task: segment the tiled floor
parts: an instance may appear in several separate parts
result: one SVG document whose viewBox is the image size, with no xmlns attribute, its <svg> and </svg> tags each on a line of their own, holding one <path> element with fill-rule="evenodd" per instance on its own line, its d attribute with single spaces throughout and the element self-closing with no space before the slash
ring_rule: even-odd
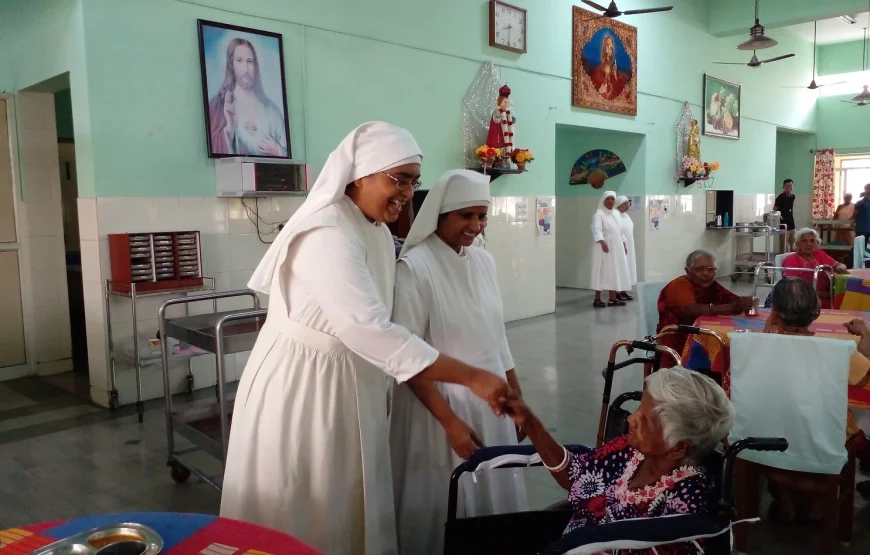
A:
<svg viewBox="0 0 870 555">
<path fill-rule="evenodd" d="M 139 425 L 130 406 L 113 413 L 93 407 L 71 392 L 77 390 L 75 382 L 68 376 L 45 381 L 26 379 L 0 383 L 0 529 L 36 522 L 102 512 L 143 510 L 215 513 L 219 507 L 219 495 L 207 485 L 193 479 L 180 486 L 171 481 L 166 465 L 165 427 L 161 401 L 148 403 L 145 424 Z M 597 426 L 603 383 L 601 375 L 611 346 L 618 339 L 637 337 L 637 305 L 593 311 L 588 291 L 559 290 L 556 314 L 508 324 L 508 334 L 526 400 L 562 442 L 593 444 Z M 816 536 L 813 530 L 791 528 L 786 531 L 761 524 L 754 525 L 753 552 L 766 554 L 816 554 Z M 531 505 L 540 508 L 565 497 L 546 472 L 534 469 L 527 472 Z M 859 501 L 855 519 L 855 539 L 850 548 L 840 548 L 840 553 L 870 553 L 870 506 Z M 640 368 L 628 367 L 615 377 L 614 395 L 641 387 Z M 219 471 L 214 462 L 204 458 L 199 462 L 213 472 Z"/>
</svg>

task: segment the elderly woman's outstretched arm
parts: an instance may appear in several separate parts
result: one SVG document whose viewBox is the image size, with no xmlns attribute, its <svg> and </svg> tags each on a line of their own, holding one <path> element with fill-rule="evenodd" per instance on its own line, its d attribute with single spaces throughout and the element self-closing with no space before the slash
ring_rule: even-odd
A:
<svg viewBox="0 0 870 555">
<path fill-rule="evenodd" d="M 524 431 L 536 449 L 544 464 L 550 471 L 556 481 L 566 490 L 570 490 L 572 485 L 569 475 L 571 454 L 566 448 L 556 441 L 529 407 L 520 399 L 510 399 L 505 405 L 506 411 L 516 423 L 520 430 Z"/>
</svg>

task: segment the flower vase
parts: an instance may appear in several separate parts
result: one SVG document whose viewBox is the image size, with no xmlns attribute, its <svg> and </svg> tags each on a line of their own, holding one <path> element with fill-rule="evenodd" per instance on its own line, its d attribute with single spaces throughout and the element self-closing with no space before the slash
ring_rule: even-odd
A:
<svg viewBox="0 0 870 555">
<path fill-rule="evenodd" d="M 521 162 L 517 161 L 516 163 L 515 161 L 518 170 L 521 171 L 525 171 L 526 166 L 526 162 Z"/>
<path fill-rule="evenodd" d="M 484 169 L 488 169 L 492 167 L 495 160 L 495 157 L 485 157 L 481 158 L 483 165 Z"/>
</svg>

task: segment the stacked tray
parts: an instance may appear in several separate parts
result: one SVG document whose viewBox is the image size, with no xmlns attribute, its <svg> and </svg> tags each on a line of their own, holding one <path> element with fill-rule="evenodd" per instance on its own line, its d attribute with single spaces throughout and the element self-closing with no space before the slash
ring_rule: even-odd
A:
<svg viewBox="0 0 870 555">
<path fill-rule="evenodd" d="M 153 236 L 155 258 L 154 259 L 156 280 L 161 281 L 162 280 L 175 279 L 176 275 L 175 268 L 175 264 L 174 243 L 172 234 L 154 234 Z"/>
<path fill-rule="evenodd" d="M 200 268 L 199 242 L 197 233 L 179 233 L 177 237 L 178 248 L 179 278 L 199 277 L 201 275 Z"/>
<path fill-rule="evenodd" d="M 140 235 L 129 235 L 129 242 L 130 262 L 132 281 L 137 282 L 142 282 L 153 281 L 155 277 L 153 261 L 153 251 L 151 238 L 151 234 L 142 234 Z"/>
</svg>

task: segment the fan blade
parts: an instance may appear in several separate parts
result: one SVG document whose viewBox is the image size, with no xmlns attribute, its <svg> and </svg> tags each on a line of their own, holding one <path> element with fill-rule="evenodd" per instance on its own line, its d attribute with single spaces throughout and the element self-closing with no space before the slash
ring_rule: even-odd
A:
<svg viewBox="0 0 870 555">
<path fill-rule="evenodd" d="M 810 87 L 804 86 L 779 86 L 782 88 L 790 88 L 803 89 L 807 89 Z"/>
<path fill-rule="evenodd" d="M 842 84 L 846 83 L 846 81 L 840 81 L 842 82 L 829 83 L 823 84 L 818 86 L 821 87 L 826 86 L 830 86 Z"/>
<path fill-rule="evenodd" d="M 673 9 L 673 5 L 668 7 L 654 8 L 647 9 L 631 10 L 623 12 L 623 15 L 627 15 L 644 14 L 669 11 Z"/>
<path fill-rule="evenodd" d="M 602 11 L 603 12 L 608 10 L 604 7 L 590 0 L 580 0 L 584 3 L 598 10 Z"/>
<path fill-rule="evenodd" d="M 738 62 L 711 62 L 715 64 L 726 65 L 747 65 L 746 63 Z"/>
<path fill-rule="evenodd" d="M 760 61 L 760 63 L 767 63 L 781 60 L 793 57 L 796 55 L 792 53 L 793 54 L 789 54 L 780 56 L 765 60 Z"/>
<path fill-rule="evenodd" d="M 849 100 L 841 100 L 841 102 L 852 104 L 853 104 L 857 105 L 858 104 Z"/>
</svg>

